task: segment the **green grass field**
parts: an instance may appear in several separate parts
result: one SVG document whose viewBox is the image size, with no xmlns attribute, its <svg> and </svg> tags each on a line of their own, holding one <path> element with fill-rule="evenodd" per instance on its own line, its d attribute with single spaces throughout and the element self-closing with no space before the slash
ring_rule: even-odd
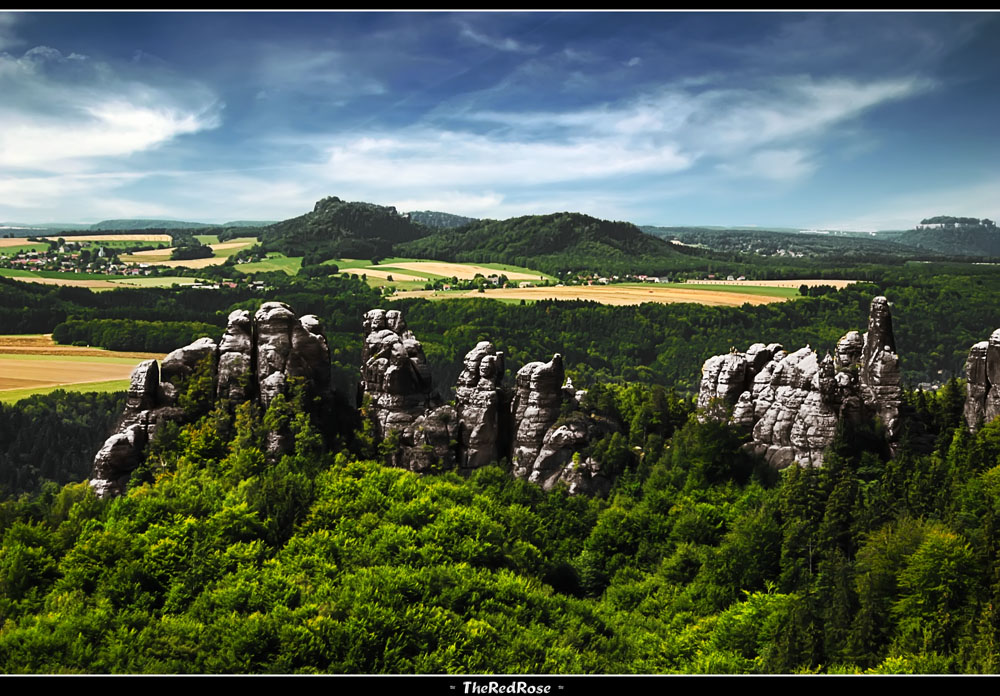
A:
<svg viewBox="0 0 1000 696">
<path fill-rule="evenodd" d="M 218 235 L 210 234 L 203 234 L 201 235 L 194 235 L 195 239 L 196 239 L 202 244 L 206 245 L 219 243 Z"/>
<path fill-rule="evenodd" d="M 119 284 L 123 287 L 169 287 L 175 284 L 182 285 L 190 285 L 198 282 L 198 278 L 175 276 L 133 276 L 125 278 L 113 278 L 112 282 Z"/>
<path fill-rule="evenodd" d="M 118 275 L 112 275 L 93 273 L 71 273 L 56 271 L 50 271 L 42 270 L 38 271 L 21 269 L 4 269 L 0 268 L 0 276 L 16 278 L 19 277 L 35 277 L 55 279 L 90 280 L 95 280 L 116 281 L 126 279 L 126 276 Z"/>
<path fill-rule="evenodd" d="M 24 389 L 6 390 L 0 391 L 0 403 L 13 403 L 37 394 L 48 394 L 60 390 L 71 392 L 112 392 L 127 391 L 130 383 L 129 379 L 82 383 L 69 385 Z"/>
<path fill-rule="evenodd" d="M 686 283 L 648 284 L 621 284 L 622 287 L 662 287 L 682 289 L 740 293 L 746 295 L 753 295 L 794 298 L 801 297 L 797 288 L 774 287 L 768 286 L 733 285 Z"/>
<path fill-rule="evenodd" d="M 302 262 L 302 257 L 288 257 L 278 252 L 270 252 L 264 260 L 245 264 L 240 264 L 235 267 L 239 272 L 246 274 L 274 271 L 282 271 L 290 275 L 295 275 L 301 266 Z"/>
<path fill-rule="evenodd" d="M 35 251 L 41 252 L 49 249 L 48 245 L 44 243 L 27 243 L 22 245 L 0 247 L 0 256 L 6 255 L 13 256 L 19 253 Z"/>
</svg>

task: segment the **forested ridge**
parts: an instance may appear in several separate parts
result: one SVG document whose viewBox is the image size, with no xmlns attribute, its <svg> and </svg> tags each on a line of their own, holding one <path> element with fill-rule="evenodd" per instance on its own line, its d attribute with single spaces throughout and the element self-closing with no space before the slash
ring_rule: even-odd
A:
<svg viewBox="0 0 1000 696">
<path fill-rule="evenodd" d="M 969 436 L 962 419 L 963 383 L 936 370 L 958 371 L 969 347 L 1000 325 L 995 277 L 979 267 L 957 276 L 910 268 L 835 293 L 767 306 L 732 309 L 686 305 L 615 308 L 586 303 L 402 302 L 407 322 L 423 345 L 446 400 L 461 356 L 483 338 L 508 352 L 509 368 L 561 352 L 576 385 L 589 390 L 582 407 L 619 426 L 587 454 L 621 475 L 607 499 L 576 497 L 511 478 L 505 460 L 463 478 L 453 473 L 423 476 L 384 466 L 385 447 L 364 426 L 351 437 L 323 441 L 321 428 L 290 400 L 277 399 L 265 413 L 248 403 L 232 411 L 224 402 L 193 423 L 164 429 L 123 497 L 100 502 L 84 483 L 67 483 L 37 464 L 25 480 L 33 492 L 0 501 L 0 670 L 5 672 L 332 673 L 847 673 L 996 672 L 1000 666 L 1000 550 L 995 532 L 1000 516 L 1000 424 L 990 424 Z M 892 458 L 878 421 L 840 432 L 821 469 L 773 470 L 743 452 L 740 433 L 694 416 L 690 395 L 705 357 L 759 341 L 830 348 L 847 329 L 862 329 L 872 295 L 888 295 L 907 383 L 938 376 L 941 389 L 906 392 L 906 432 Z M 335 374 L 357 369 L 361 313 L 378 301 L 360 282 L 323 278 L 290 282 L 276 298 L 322 317 L 331 342 Z M 0 411 L 0 432 L 19 418 L 76 420 L 59 395 Z M 64 321 L 78 309 L 97 320 L 122 310 L 86 294 L 63 296 L 36 293 Z M 223 295 L 176 318 L 202 322 L 263 300 Z M 274 463 L 263 456 L 265 432 L 283 424 L 295 434 L 295 450 Z M 167 312 L 175 300 L 162 290 L 145 299 Z"/>
<path fill-rule="evenodd" d="M 82 483 L 0 504 L 0 658 L 4 672 L 146 672 L 523 673 L 992 672 L 998 669 L 998 550 L 994 527 L 1000 519 L 1000 428 L 993 423 L 971 437 L 960 424 L 961 388 L 953 383 L 936 394 L 912 394 L 913 424 L 937 443 L 932 453 L 918 454 L 905 443 L 894 459 L 881 457 L 878 427 L 841 433 L 822 469 L 773 471 L 742 454 L 739 435 L 716 423 L 672 419 L 669 400 L 645 399 L 639 391 L 609 387 L 599 403 L 634 424 L 622 446 L 642 452 L 607 500 L 573 497 L 512 479 L 502 466 L 479 469 L 468 480 L 451 473 L 424 477 L 378 463 L 377 444 L 361 436 L 356 450 L 325 450 L 313 425 L 280 402 L 263 414 L 249 405 L 230 413 L 225 405 L 160 439 L 150 460 L 121 498 L 99 502 Z M 296 450 L 272 465 L 262 456 L 263 431 L 281 417 L 294 420 Z"/>
</svg>

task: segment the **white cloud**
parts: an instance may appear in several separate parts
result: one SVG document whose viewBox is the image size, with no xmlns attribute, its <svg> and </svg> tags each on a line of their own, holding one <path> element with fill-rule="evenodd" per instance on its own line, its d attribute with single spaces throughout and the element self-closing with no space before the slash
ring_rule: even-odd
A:
<svg viewBox="0 0 1000 696">
<path fill-rule="evenodd" d="M 74 161 L 100 157 L 125 156 L 154 147 L 182 134 L 193 133 L 216 124 L 216 118 L 169 107 L 148 108 L 124 101 L 93 106 L 81 107 L 75 117 L 56 118 L 52 117 L 41 118 L 0 108 L 0 166 L 15 167 L 39 170 L 56 170 L 71 166 Z"/>
<path fill-rule="evenodd" d="M 752 90 L 720 89 L 696 92 L 674 87 L 624 103 L 564 112 L 482 111 L 453 114 L 447 130 L 429 123 L 391 132 L 369 132 L 354 136 L 329 136 L 326 178 L 334 182 L 348 180 L 381 188 L 389 181 L 402 190 L 408 187 L 443 186 L 470 192 L 479 187 L 491 190 L 571 182 L 584 183 L 633 175 L 659 176 L 684 172 L 703 162 L 725 176 L 748 176 L 779 182 L 790 182 L 809 176 L 818 165 L 812 154 L 831 130 L 879 104 L 914 94 L 927 86 L 915 79 L 867 83 L 799 78 Z M 321 137 L 313 145 L 323 148 Z M 493 128 L 482 134 L 484 124 Z"/>
<path fill-rule="evenodd" d="M 476 43 L 490 47 L 500 51 L 524 54 L 533 54 L 538 52 L 539 46 L 524 44 L 510 37 L 496 38 L 477 31 L 467 25 L 463 25 L 461 32 L 461 36 L 470 40 Z"/>
<path fill-rule="evenodd" d="M 400 134 L 342 140 L 330 147 L 327 177 L 380 186 L 389 181 L 402 188 L 409 186 L 521 186 L 590 179 L 641 173 L 681 171 L 691 165 L 690 160 L 671 146 L 653 147 L 636 147 L 623 140 L 607 139 L 581 139 L 564 143 L 511 141 L 455 131 L 438 131 L 417 128 Z"/>
<path fill-rule="evenodd" d="M 109 66 L 76 54 L 65 56 L 52 47 L 35 47 L 19 58 L 0 54 L 0 93 L 7 95 L 0 105 L 0 166 L 50 172 L 83 171 L 95 168 L 101 158 L 123 157 L 160 146 L 179 136 L 219 126 L 218 105 L 211 93 L 197 84 L 164 82 L 159 84 L 121 77 Z"/>
<path fill-rule="evenodd" d="M 634 67 L 638 66 L 642 64 L 642 58 L 635 56 L 628 60 L 625 64 L 628 67 Z"/>
</svg>

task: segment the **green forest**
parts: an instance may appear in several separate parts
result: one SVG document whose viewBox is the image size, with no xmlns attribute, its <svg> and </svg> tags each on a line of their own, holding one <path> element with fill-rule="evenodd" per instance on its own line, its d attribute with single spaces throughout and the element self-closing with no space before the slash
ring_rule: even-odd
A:
<svg viewBox="0 0 1000 696">
<path fill-rule="evenodd" d="M 316 422 L 296 396 L 275 399 L 268 409 L 205 400 L 204 384 L 190 380 L 184 402 L 206 404 L 204 415 L 162 430 L 123 497 L 98 501 L 85 483 L 92 457 L 120 414 L 122 395 L 51 394 L 0 408 L 0 671 L 6 673 L 522 673 L 559 674 L 784 673 L 994 673 L 1000 669 L 1000 555 L 995 528 L 1000 520 L 1000 422 L 969 434 L 963 421 L 963 365 L 970 346 L 1000 326 L 1000 281 L 985 267 L 925 264 L 874 269 L 866 282 L 823 295 L 759 307 L 725 308 L 682 305 L 605 306 L 583 302 L 383 302 L 365 283 L 347 278 L 296 276 L 268 289 L 90 291 L 0 282 L 3 319 L 30 332 L 59 330 L 60 340 L 166 351 L 202 331 L 218 339 L 229 312 L 276 298 L 323 319 L 338 393 L 351 402 L 360 354 L 362 313 L 375 305 L 400 309 L 425 350 L 443 399 L 449 398 L 465 352 L 485 338 L 507 353 L 509 381 L 519 365 L 560 352 L 576 387 L 589 389 L 582 407 L 616 426 L 585 453 L 619 477 L 607 498 L 576 496 L 513 479 L 505 459 L 464 477 L 452 472 L 423 476 L 383 465 L 390 444 L 376 442 L 363 421 Z M 869 301 L 877 293 L 889 296 L 906 385 L 905 434 L 892 457 L 878 421 L 842 429 L 820 468 L 774 470 L 742 450 L 744 435 L 722 424 L 698 420 L 692 399 L 705 358 L 759 341 L 829 350 L 847 329 L 864 329 Z M 275 462 L 264 456 L 266 432 L 281 428 L 294 434 L 294 450 Z"/>
<path fill-rule="evenodd" d="M 998 551 L 995 527 L 1000 519 L 1000 426 L 991 423 L 972 438 L 961 425 L 962 389 L 954 382 L 935 394 L 911 393 L 912 425 L 935 443 L 930 452 L 918 452 L 905 441 L 897 457 L 885 460 L 877 426 L 840 434 L 822 469 L 771 470 L 742 453 L 739 436 L 727 427 L 688 416 L 682 403 L 647 391 L 609 386 L 595 402 L 633 424 L 617 448 L 642 452 L 605 500 L 571 496 L 512 479 L 501 463 L 463 478 L 453 474 L 422 476 L 381 465 L 377 445 L 360 432 L 353 448 L 327 448 L 306 415 L 279 399 L 263 414 L 248 404 L 232 410 L 225 404 L 161 439 L 123 498 L 98 501 L 81 482 L 0 503 L 0 656 L 3 672 L 86 673 L 813 673 L 996 672 L 998 665 Z M 262 456 L 264 431 L 289 418 L 296 450 L 272 465 Z"/>
</svg>

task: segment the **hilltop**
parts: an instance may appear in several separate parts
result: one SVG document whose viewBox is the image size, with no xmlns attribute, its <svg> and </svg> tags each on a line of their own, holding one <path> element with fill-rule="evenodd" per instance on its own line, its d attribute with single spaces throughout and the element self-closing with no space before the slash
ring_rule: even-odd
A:
<svg viewBox="0 0 1000 696">
<path fill-rule="evenodd" d="M 666 272 L 682 265 L 690 265 L 691 257 L 682 248 L 644 233 L 632 223 L 603 220 L 579 213 L 563 212 L 546 215 L 524 216 L 501 221 L 482 220 L 453 229 L 441 230 L 415 241 L 398 245 L 397 253 L 419 257 L 451 261 L 496 262 L 530 266 L 552 273 L 585 268 L 609 273 L 644 270 L 650 273 Z"/>
<path fill-rule="evenodd" d="M 419 238 L 430 233 L 431 229 L 412 221 L 393 207 L 361 202 L 348 202 L 334 196 L 317 201 L 312 212 L 262 228 L 260 234 L 263 251 L 279 251 L 289 256 L 309 256 L 309 264 L 332 258 L 371 258 L 391 255 L 394 244 Z"/>
</svg>

